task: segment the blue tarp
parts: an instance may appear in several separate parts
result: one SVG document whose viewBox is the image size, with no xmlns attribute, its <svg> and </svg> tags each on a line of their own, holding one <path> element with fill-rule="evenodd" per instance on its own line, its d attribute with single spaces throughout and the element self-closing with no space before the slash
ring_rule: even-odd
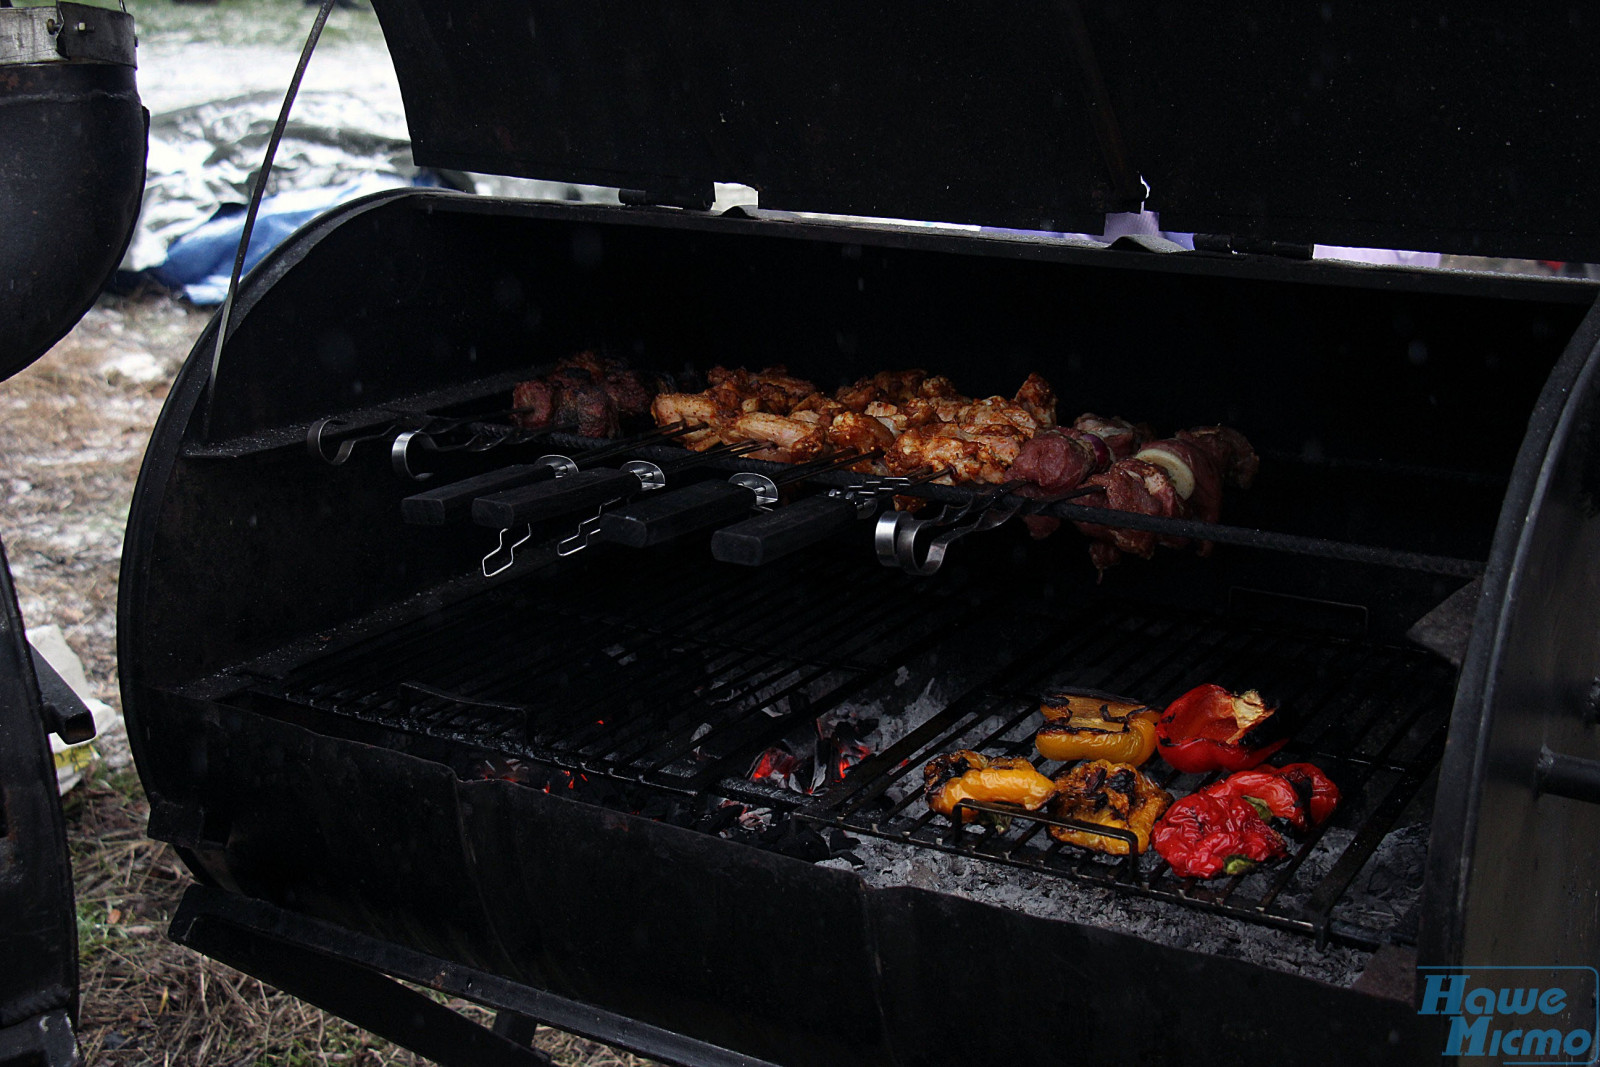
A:
<svg viewBox="0 0 1600 1067">
<path fill-rule="evenodd" d="M 207 221 L 169 243 L 165 260 L 149 269 L 152 276 L 170 289 L 181 289 L 190 301 L 200 305 L 220 304 L 225 298 L 230 274 L 242 234 L 246 211 L 242 204 L 223 204 Z M 394 175 L 372 175 L 334 189 L 303 189 L 263 198 L 243 267 L 246 273 L 295 230 L 337 205 L 371 193 L 404 186 L 408 184 Z M 409 184 L 433 187 L 440 184 L 430 171 L 420 171 Z"/>
</svg>

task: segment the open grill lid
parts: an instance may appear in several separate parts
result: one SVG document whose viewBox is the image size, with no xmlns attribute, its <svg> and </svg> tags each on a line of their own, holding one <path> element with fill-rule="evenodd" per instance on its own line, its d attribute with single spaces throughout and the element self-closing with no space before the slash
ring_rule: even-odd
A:
<svg viewBox="0 0 1600 1067">
<path fill-rule="evenodd" d="M 1585 10 L 1486 3 L 1276 5 L 1260 0 L 1215 7 L 1145 2 L 954 5 L 782 0 L 740 8 L 683 0 L 647 4 L 596 0 L 577 6 L 542 0 L 375 0 L 402 86 L 418 163 L 641 190 L 639 202 L 702 206 L 716 180 L 756 186 L 763 207 L 1099 233 L 1101 212 L 1137 208 L 1144 178 L 1165 227 L 1239 236 L 1530 257 L 1600 260 L 1599 171 L 1589 121 L 1600 87 Z"/>
</svg>

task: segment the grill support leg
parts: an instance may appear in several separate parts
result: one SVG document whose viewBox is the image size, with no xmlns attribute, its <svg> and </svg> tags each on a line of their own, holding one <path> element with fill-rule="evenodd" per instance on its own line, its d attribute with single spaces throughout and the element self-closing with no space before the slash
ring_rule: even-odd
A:
<svg viewBox="0 0 1600 1067">
<path fill-rule="evenodd" d="M 204 912 L 193 906 L 191 889 L 174 918 L 170 932 L 173 940 L 256 977 L 446 1067 L 550 1067 L 550 1057 L 501 1031 L 502 1012 L 492 1032 L 420 993 L 371 969 L 213 912 Z M 509 1027 L 520 1039 L 523 1022 L 531 1042 L 533 1022 L 520 1015 Z"/>
</svg>

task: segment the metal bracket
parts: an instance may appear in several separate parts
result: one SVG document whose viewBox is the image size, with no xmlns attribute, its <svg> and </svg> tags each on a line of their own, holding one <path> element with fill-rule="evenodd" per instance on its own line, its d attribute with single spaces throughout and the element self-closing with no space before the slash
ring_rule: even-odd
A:
<svg viewBox="0 0 1600 1067">
<path fill-rule="evenodd" d="M 1542 746 L 1535 772 L 1535 788 L 1537 793 L 1544 793 L 1600 805 L 1600 760 L 1570 756 L 1554 752 L 1547 746 Z"/>
<path fill-rule="evenodd" d="M 639 481 L 642 493 L 664 488 L 668 479 L 665 472 L 657 463 L 646 460 L 630 460 L 621 464 L 621 469 L 634 475 Z"/>
<path fill-rule="evenodd" d="M 779 500 L 779 491 L 777 483 L 771 478 L 764 474 L 748 472 L 739 472 L 728 478 L 731 483 L 750 490 L 756 495 L 755 507 L 760 510 L 767 510 Z"/>
</svg>

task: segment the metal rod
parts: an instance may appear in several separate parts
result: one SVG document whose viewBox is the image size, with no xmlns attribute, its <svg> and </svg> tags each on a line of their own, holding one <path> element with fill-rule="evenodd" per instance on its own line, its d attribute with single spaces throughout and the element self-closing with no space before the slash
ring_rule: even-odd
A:
<svg viewBox="0 0 1600 1067">
<path fill-rule="evenodd" d="M 214 407 L 215 390 L 223 347 L 227 336 L 230 318 L 254 226 L 271 172 L 276 152 L 286 127 L 288 118 L 311 57 L 336 0 L 321 0 L 310 31 L 306 40 L 267 145 L 262 163 L 252 189 L 224 303 L 216 319 L 215 340 L 206 391 L 205 418 L 208 430 Z"/>
</svg>

